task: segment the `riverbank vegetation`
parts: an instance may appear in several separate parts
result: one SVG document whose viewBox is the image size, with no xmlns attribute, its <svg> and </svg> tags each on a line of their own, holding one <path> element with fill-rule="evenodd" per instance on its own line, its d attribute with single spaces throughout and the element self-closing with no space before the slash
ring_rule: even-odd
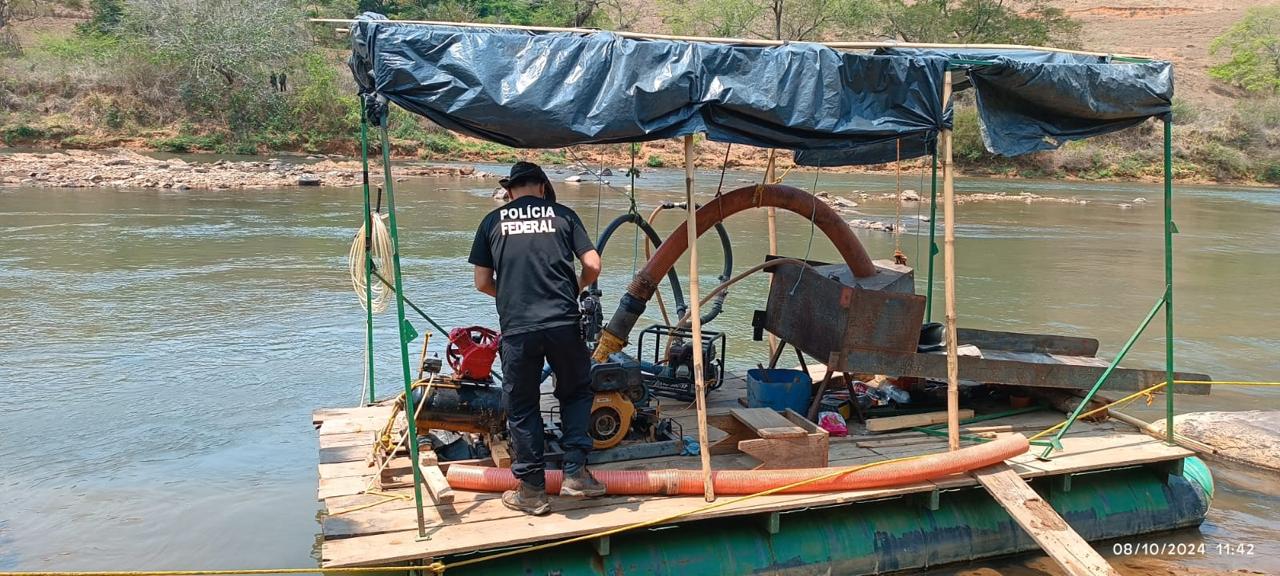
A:
<svg viewBox="0 0 1280 576">
<path fill-rule="evenodd" d="M 348 17 L 369 9 L 400 18 L 479 21 L 783 39 L 886 38 L 927 42 L 996 42 L 1081 47 L 1084 25 L 1048 0 L 411 0 L 31 0 L 0 0 L 0 142 L 7 146 L 82 148 L 128 147 L 173 152 L 355 154 L 359 116 L 352 82 L 345 66 L 345 38 L 330 25 L 308 24 L 307 17 Z M 1212 79 L 1213 99 L 1179 93 L 1175 100 L 1177 178 L 1280 184 L 1280 60 L 1280 6 L 1250 8 L 1230 29 L 1214 31 L 1212 46 L 1216 65 L 1199 73 Z M 1067 144 L 1061 150 L 1014 159 L 992 156 L 983 146 L 975 112 L 961 94 L 956 119 L 956 162 L 970 174 L 1099 179 L 1156 179 L 1162 171 L 1159 126 L 1154 122 L 1101 138 Z M 392 119 L 395 153 L 429 159 L 507 161 L 521 156 L 549 164 L 574 162 L 577 155 L 563 151 L 522 151 L 458 136 L 402 112 Z M 636 165 L 679 165 L 678 148 L 656 141 L 637 150 Z M 577 152 L 591 161 L 626 167 L 632 152 L 623 146 Z M 735 149 L 730 162 L 740 166 L 764 165 L 766 152 Z M 724 148 L 703 141 L 700 152 L 706 158 L 721 158 Z"/>
</svg>

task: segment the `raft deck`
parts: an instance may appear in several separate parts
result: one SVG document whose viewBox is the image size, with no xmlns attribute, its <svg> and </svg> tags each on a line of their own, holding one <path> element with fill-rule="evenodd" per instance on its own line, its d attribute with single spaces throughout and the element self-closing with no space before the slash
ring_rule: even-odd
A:
<svg viewBox="0 0 1280 576">
<path fill-rule="evenodd" d="M 324 567 L 381 565 L 565 539 L 691 511 L 707 505 L 702 497 L 609 497 L 585 500 L 553 498 L 552 513 L 543 517 L 530 517 L 502 506 L 498 494 L 455 491 L 453 501 L 435 506 L 428 500 L 424 506 L 428 537 L 419 538 L 412 487 L 371 494 L 362 493 L 374 482 L 377 470 L 367 463 L 374 435 L 385 424 L 392 410 L 388 405 L 359 408 L 318 410 L 313 417 L 319 433 L 319 471 L 318 498 L 324 502 L 322 561 Z M 1021 478 L 1061 477 L 1084 472 L 1180 461 L 1195 454 L 1183 448 L 1168 445 L 1121 424 L 1078 421 L 1062 441 L 1064 450 L 1055 452 L 1049 461 L 1040 461 L 1029 452 L 1008 462 Z M 764 496 L 683 517 L 677 523 L 734 516 L 757 516 L 765 526 L 777 527 L 778 513 L 914 494 L 928 495 L 933 502 L 940 491 L 978 485 L 970 475 L 956 475 L 945 479 L 888 488 L 827 493 Z M 946 450 L 946 439 L 915 434 L 861 435 L 830 439 L 829 464 L 835 468 Z M 1007 425 L 1028 436 L 1065 419 L 1061 413 L 1048 410 L 985 421 L 973 426 Z M 698 457 L 673 456 L 595 465 L 593 469 L 699 469 Z M 732 376 L 709 398 L 708 409 L 713 411 L 740 407 L 739 398 L 745 396 L 745 380 Z M 696 414 L 692 404 L 660 398 L 662 413 L 675 419 L 688 435 L 696 436 Z M 713 455 L 714 469 L 752 469 L 759 462 L 743 454 Z M 396 480 L 412 480 L 407 458 Z M 712 442 L 724 435 L 715 428 L 709 429 Z M 861 427 L 851 423 L 851 434 Z"/>
</svg>

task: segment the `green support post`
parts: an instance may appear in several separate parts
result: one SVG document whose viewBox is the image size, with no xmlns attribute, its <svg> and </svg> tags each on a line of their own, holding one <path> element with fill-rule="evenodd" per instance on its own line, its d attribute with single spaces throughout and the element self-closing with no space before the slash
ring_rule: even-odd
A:
<svg viewBox="0 0 1280 576">
<path fill-rule="evenodd" d="M 1172 165 L 1172 112 L 1164 118 L 1164 239 L 1165 278 L 1166 282 L 1164 297 L 1166 354 L 1166 441 L 1170 444 L 1174 444 L 1174 335 L 1173 278 L 1173 235 L 1177 230 L 1173 220 L 1172 209 L 1173 170 Z"/>
<path fill-rule="evenodd" d="M 391 166 L 390 147 L 387 124 L 388 119 L 384 117 L 380 123 L 385 195 L 387 199 L 388 223 L 391 242 L 394 272 L 393 278 L 397 307 L 397 321 L 405 397 L 405 412 L 407 424 L 408 443 L 414 480 L 414 490 L 419 538 L 426 538 L 425 524 L 421 486 L 422 478 L 419 462 L 419 446 L 415 418 L 416 412 L 412 395 L 412 383 L 406 327 L 405 309 L 399 249 L 398 233 Z"/>
<path fill-rule="evenodd" d="M 365 240 L 364 263 L 365 278 L 366 288 L 365 292 L 366 326 L 367 384 L 368 394 L 367 401 L 370 405 L 375 402 L 373 331 L 372 286 L 373 263 L 371 249 L 372 219 L 369 178 L 368 147 L 368 124 L 365 108 L 361 103 L 361 142 Z"/>
<path fill-rule="evenodd" d="M 937 195 L 937 153 L 936 146 L 932 156 L 930 220 L 929 245 L 928 280 L 926 291 L 926 322 L 931 322 L 933 298 L 935 257 L 938 252 L 935 240 L 936 233 Z"/>
<path fill-rule="evenodd" d="M 1139 326 L 1124 345 L 1116 357 L 1111 362 L 1069 417 L 1063 426 L 1054 436 L 1039 458 L 1048 459 L 1049 455 L 1055 447 L 1060 447 L 1060 441 L 1112 373 L 1118 366 L 1156 315 L 1162 308 L 1166 308 L 1167 300 L 1163 295 L 1151 309 Z M 1171 390 L 1166 390 L 1166 395 L 1171 395 Z"/>
</svg>

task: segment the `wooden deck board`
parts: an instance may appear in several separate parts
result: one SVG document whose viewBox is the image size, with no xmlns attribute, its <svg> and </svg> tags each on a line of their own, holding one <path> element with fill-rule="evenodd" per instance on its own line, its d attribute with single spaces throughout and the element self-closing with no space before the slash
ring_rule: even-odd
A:
<svg viewBox="0 0 1280 576">
<path fill-rule="evenodd" d="M 396 499 L 362 493 L 376 469 L 364 465 L 373 439 L 371 424 L 383 425 L 389 413 L 389 406 L 354 409 L 316 411 L 321 447 L 319 495 L 328 510 L 344 513 L 323 518 L 323 566 L 373 565 L 566 538 L 699 509 L 706 504 L 700 497 L 615 497 L 590 500 L 555 499 L 551 515 L 534 519 L 503 507 L 495 494 L 455 491 L 455 501 L 434 506 L 429 500 L 424 508 L 430 538 L 419 542 L 411 487 L 387 491 L 409 497 Z M 1064 450 L 1045 463 L 1029 453 L 1010 460 L 1009 465 L 1020 477 L 1028 478 L 1150 463 L 1190 456 L 1191 452 L 1139 434 L 1116 431 L 1110 424 L 1079 423 L 1063 441 Z M 978 485 L 972 476 L 958 475 L 937 481 L 886 489 L 817 494 L 773 495 L 694 514 L 680 522 L 839 504 L 942 489 L 951 489 Z M 831 439 L 830 466 L 844 466 L 943 450 L 942 444 L 925 440 L 918 444 L 872 448 L 858 447 L 856 440 L 876 437 L 864 435 L 855 439 Z M 599 465 L 596 469 L 698 469 L 699 459 L 685 455 Z M 1003 424 L 1036 431 L 1062 420 L 1062 414 L 1037 412 L 989 421 L 982 425 Z M 739 408 L 741 378 L 730 378 L 710 404 L 712 409 Z M 719 469 L 751 468 L 757 461 L 743 454 L 715 455 L 712 466 Z M 692 424 L 694 413 L 689 404 L 663 400 L 663 414 Z M 712 438 L 722 434 L 712 429 Z"/>
</svg>

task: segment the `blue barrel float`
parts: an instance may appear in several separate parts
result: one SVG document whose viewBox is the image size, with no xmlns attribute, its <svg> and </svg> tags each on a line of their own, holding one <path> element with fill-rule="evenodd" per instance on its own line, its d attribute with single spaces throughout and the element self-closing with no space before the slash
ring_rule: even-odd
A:
<svg viewBox="0 0 1280 576">
<path fill-rule="evenodd" d="M 802 414 L 808 413 L 812 384 L 812 380 L 804 371 L 788 369 L 751 369 L 746 372 L 747 406 L 753 408 L 769 408 L 779 411 L 783 411 L 789 408 Z"/>
<path fill-rule="evenodd" d="M 746 516 L 679 523 L 659 530 L 639 530 L 611 536 L 610 554 L 600 557 L 588 543 L 576 543 L 449 570 L 450 576 L 503 574 L 577 576 L 796 574 L 872 575 L 922 569 L 1036 550 L 1038 546 L 982 488 L 967 488 L 943 492 L 934 511 L 920 499 L 902 497 L 823 508 L 781 512 L 777 533 L 770 534 L 763 516 Z M 1213 496 L 1213 480 L 1206 465 L 1196 457 L 1187 458 L 1180 475 L 1152 467 L 1132 467 L 1075 475 L 1067 492 L 1046 478 L 1032 483 L 1080 536 L 1091 542 L 1199 526 L 1204 519 Z"/>
</svg>

